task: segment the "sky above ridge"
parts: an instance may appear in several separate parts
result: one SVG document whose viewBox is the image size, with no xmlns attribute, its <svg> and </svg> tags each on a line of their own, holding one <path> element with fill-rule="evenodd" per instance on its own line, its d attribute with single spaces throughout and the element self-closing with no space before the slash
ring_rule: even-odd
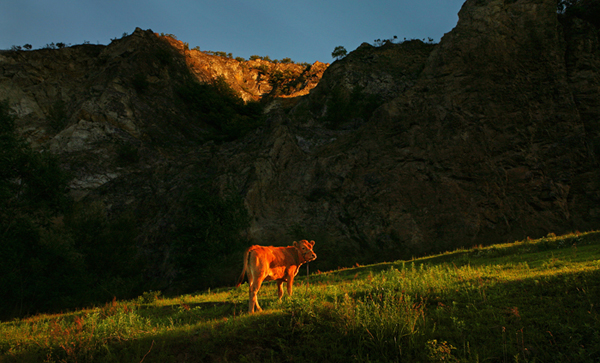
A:
<svg viewBox="0 0 600 363">
<path fill-rule="evenodd" d="M 187 0 L 0 0 L 0 49 L 9 49 L 14 45 L 31 44 L 35 50 L 52 43 L 79 44 L 86 42 L 94 44 L 108 44 L 111 40 L 133 32 L 135 28 L 150 29 L 157 33 L 173 34 L 192 48 L 198 46 L 201 50 L 222 51 L 248 59 L 251 55 L 268 56 L 272 59 L 290 58 L 296 62 L 332 62 L 331 53 L 336 46 L 342 45 L 350 52 L 364 42 L 372 43 L 376 39 L 421 39 L 439 41 L 442 36 L 454 28 L 458 20 L 458 12 L 465 0 L 413 0 L 409 1 L 363 0 Z"/>
</svg>

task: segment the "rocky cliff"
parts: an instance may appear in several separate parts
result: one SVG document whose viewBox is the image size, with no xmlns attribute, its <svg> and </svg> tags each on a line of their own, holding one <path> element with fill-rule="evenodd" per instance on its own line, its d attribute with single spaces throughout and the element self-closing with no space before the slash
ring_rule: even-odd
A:
<svg viewBox="0 0 600 363">
<path fill-rule="evenodd" d="M 275 242 L 290 226 L 316 234 L 332 252 L 342 260 L 367 258 L 371 253 L 392 258 L 448 248 L 517 240 L 574 230 L 597 229 L 600 216 L 600 175 L 598 169 L 598 125 L 599 60 L 598 29 L 580 20 L 560 18 L 554 1 L 472 1 L 464 3 L 457 26 L 435 46 L 415 41 L 375 48 L 365 45 L 329 67 L 319 85 L 309 95 L 285 113 L 271 116 L 277 121 L 263 142 L 262 155 L 235 153 L 240 164 L 229 164 L 218 173 L 247 186 L 246 200 L 255 220 L 253 232 Z M 242 165 L 253 165 L 246 173 L 238 173 Z M 376 94 L 375 107 L 364 101 Z M 339 112 L 340 105 L 354 112 Z"/>
<path fill-rule="evenodd" d="M 221 77 L 247 101 L 271 97 L 275 86 L 295 82 L 296 88 L 288 88 L 277 96 L 286 97 L 306 93 L 315 86 L 328 65 L 318 62 L 311 66 L 295 64 L 279 64 L 258 60 L 244 62 L 185 49 L 183 43 L 167 36 L 161 36 L 138 28 L 132 35 L 113 41 L 109 46 L 81 45 L 60 49 L 45 49 L 27 52 L 1 52 L 0 99 L 7 99 L 18 117 L 17 124 L 21 133 L 35 148 L 46 149 L 60 155 L 75 177 L 71 185 L 71 192 L 78 199 L 113 179 L 141 170 L 152 169 L 170 159 L 178 158 L 206 140 L 208 132 L 207 125 L 182 104 L 178 92 L 191 75 L 198 81 L 209 84 Z M 123 165 L 128 153 L 135 157 L 135 165 Z"/>
<path fill-rule="evenodd" d="M 168 260 L 168 246 L 185 192 L 194 186 L 242 196 L 253 221 L 247 234 L 260 244 L 286 244 L 297 238 L 316 239 L 321 267 L 397 258 L 457 247 L 537 237 L 553 232 L 596 229 L 600 223 L 600 176 L 598 158 L 600 151 L 600 54 L 598 28 L 578 19 L 561 19 L 554 0 L 467 0 L 460 11 L 458 25 L 436 45 L 413 41 L 376 47 L 365 44 L 330 66 L 318 63 L 310 67 L 255 61 L 241 62 L 188 49 L 179 41 L 140 30 L 107 46 L 83 45 L 63 49 L 0 53 L 0 99 L 8 98 L 21 132 L 36 146 L 60 155 L 64 168 L 72 172 L 71 194 L 84 203 L 101 200 L 112 214 L 134 209 L 140 229 L 140 244 L 154 255 L 158 264 Z M 176 92 L 190 75 L 206 83 L 220 76 L 245 99 L 267 101 L 265 125 L 237 140 L 215 144 L 207 135 L 207 128 L 181 101 Z"/>
</svg>

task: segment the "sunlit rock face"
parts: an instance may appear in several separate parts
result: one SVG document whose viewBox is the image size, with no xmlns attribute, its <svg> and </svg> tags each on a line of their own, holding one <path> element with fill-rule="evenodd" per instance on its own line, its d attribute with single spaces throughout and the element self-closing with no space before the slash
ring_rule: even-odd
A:
<svg viewBox="0 0 600 363">
<path fill-rule="evenodd" d="M 82 45 L 56 50 L 0 53 L 0 99 L 8 99 L 21 132 L 35 147 L 60 155 L 62 166 L 72 173 L 71 192 L 83 203 L 101 200 L 111 215 L 134 210 L 144 245 L 157 261 L 157 273 L 167 273 L 160 264 L 167 259 L 173 226 L 181 217 L 181 204 L 190 188 L 200 186 L 216 193 L 241 195 L 253 221 L 247 233 L 256 243 L 286 245 L 295 239 L 315 239 L 320 247 L 316 268 L 409 257 L 422 253 L 570 231 L 596 229 L 600 223 L 600 105 L 600 55 L 597 28 L 580 20 L 561 21 L 552 0 L 467 0 L 460 11 L 458 24 L 435 45 L 415 40 L 378 47 L 365 44 L 335 63 L 306 65 L 237 60 L 188 49 L 185 43 L 141 29 L 106 46 Z M 241 138 L 224 142 L 211 141 L 208 129 L 178 97 L 178 91 L 190 74 L 201 82 L 213 82 L 221 76 L 244 100 L 263 100 L 266 112 L 264 125 Z"/>
<path fill-rule="evenodd" d="M 329 64 L 318 61 L 309 66 L 304 64 L 273 62 L 261 59 L 256 59 L 240 61 L 228 56 L 215 56 L 199 49 L 190 49 L 188 44 L 168 36 L 161 37 L 180 53 L 184 56 L 189 68 L 200 81 L 210 82 L 220 77 L 224 77 L 230 85 L 245 101 L 258 100 L 275 92 L 280 91 L 276 96 L 289 98 L 308 94 L 318 83 Z M 278 85 L 282 86 L 280 90 L 273 89 Z M 278 78 L 274 83 L 274 76 Z"/>
</svg>

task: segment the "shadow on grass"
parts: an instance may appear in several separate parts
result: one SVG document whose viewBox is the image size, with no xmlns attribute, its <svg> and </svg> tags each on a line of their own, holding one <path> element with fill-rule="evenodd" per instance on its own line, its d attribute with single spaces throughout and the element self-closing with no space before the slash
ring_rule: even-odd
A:
<svg viewBox="0 0 600 363">
<path fill-rule="evenodd" d="M 431 266 L 447 263 L 453 264 L 458 267 L 469 265 L 477 266 L 482 265 L 505 264 L 519 262 L 537 261 L 541 258 L 536 254 L 545 252 L 552 253 L 556 252 L 571 255 L 573 260 L 590 260 L 589 255 L 585 257 L 585 253 L 595 254 L 600 259 L 600 251 L 594 248 L 600 244 L 600 232 L 590 232 L 585 234 L 576 234 L 567 236 L 563 238 L 544 238 L 534 241 L 525 240 L 521 242 L 483 247 L 476 247 L 466 250 L 460 250 L 432 256 L 427 256 L 411 260 L 379 263 L 366 266 L 360 266 L 348 268 L 341 268 L 335 271 L 311 275 L 310 279 L 315 282 L 322 281 L 331 281 L 352 280 L 393 268 L 400 269 L 413 267 L 418 268 L 422 265 Z"/>
<path fill-rule="evenodd" d="M 575 272 L 560 272 L 549 275 L 539 275 L 486 286 L 473 284 L 471 291 L 461 290 L 439 299 L 431 299 L 428 309 L 433 322 L 440 327 L 434 337 L 441 341 L 446 340 L 458 347 L 464 347 L 463 358 L 469 358 L 466 347 L 470 347 L 472 353 L 476 353 L 482 360 L 489 359 L 496 361 L 511 361 L 515 356 L 520 361 L 596 362 L 600 360 L 600 309 L 596 302 L 600 300 L 600 269 Z"/>
<path fill-rule="evenodd" d="M 47 348 L 33 342 L 24 353 L 0 356 L 0 362 L 87 361 L 118 362 L 210 362 L 243 361 L 270 362 L 337 361 L 343 357 L 357 359 L 366 355 L 372 361 L 429 361 L 430 342 L 437 342 L 436 348 L 444 348 L 445 342 L 457 348 L 451 353 L 461 361 L 512 361 L 515 356 L 521 361 L 596 362 L 600 359 L 600 271 L 588 263 L 586 271 L 574 272 L 562 269 L 561 264 L 538 257 L 560 253 L 567 257 L 589 261 L 597 259 L 600 252 L 596 244 L 579 242 L 576 246 L 541 245 L 524 243 L 510 246 L 512 257 L 503 250 L 490 248 L 462 251 L 410 261 L 363 266 L 310 276 L 309 280 L 300 279 L 294 286 L 295 295 L 302 292 L 307 283 L 332 284 L 395 268 L 411 268 L 420 264 L 434 265 L 446 263 L 469 264 L 511 263 L 521 256 L 537 259 L 546 265 L 534 270 L 536 274 L 508 281 L 467 279 L 448 291 L 430 291 L 423 296 L 426 310 L 415 334 L 409 338 L 371 334 L 377 327 L 353 320 L 351 315 L 341 316 L 329 301 L 313 301 L 314 308 L 301 304 L 283 304 L 284 311 L 278 308 L 274 284 L 266 284 L 261 290 L 260 302 L 265 312 L 247 315 L 247 300 L 219 301 L 186 303 L 184 298 L 168 306 L 144 306 L 135 312 L 152 323 L 132 338 L 118 332 L 103 340 L 90 342 L 71 340 L 69 344 L 57 343 Z M 361 299 L 372 296 L 368 291 L 362 294 L 349 294 Z M 383 316 L 372 320 L 376 322 L 394 318 Z M 369 350 L 376 345 L 377 351 Z"/>
<path fill-rule="evenodd" d="M 171 328 L 163 329 L 156 333 L 149 332 L 143 336 L 131 339 L 121 339 L 115 338 L 102 343 L 89 345 L 55 346 L 46 349 L 34 348 L 22 353 L 0 357 L 0 362 L 74 362 L 189 362 L 210 362 L 239 361 L 242 357 L 246 361 L 264 361 L 265 357 L 286 355 L 285 349 L 281 344 L 288 341 L 289 337 L 284 336 L 274 337 L 274 332 L 279 332 L 288 315 L 276 310 L 261 313 L 224 317 L 207 322 L 200 321 L 182 325 L 175 325 Z M 233 304 L 206 304 L 195 304 L 195 308 L 231 308 Z M 173 312 L 171 319 L 179 313 Z"/>
<path fill-rule="evenodd" d="M 479 286 L 475 284 L 469 289 L 451 290 L 441 295 L 435 291 L 423 297 L 427 302 L 426 312 L 412 337 L 396 337 L 384 334 L 373 334 L 378 328 L 368 321 L 353 321 L 351 315 L 341 316 L 331 304 L 314 302 L 315 308 L 300 304 L 286 306 L 285 311 L 273 308 L 275 303 L 268 300 L 264 305 L 265 311 L 257 314 L 237 313 L 236 309 L 248 305 L 223 301 L 190 304 L 188 308 L 176 305 L 151 309 L 140 309 L 140 313 L 149 313 L 148 318 L 158 322 L 173 321 L 171 326 L 163 326 L 155 331 L 148 331 L 135 338 L 110 338 L 103 342 L 90 345 L 56 346 L 46 349 L 33 347 L 26 352 L 11 356 L 0 357 L 1 362 L 79 361 L 128 362 L 216 362 L 237 361 L 260 362 L 297 362 L 350 360 L 368 357 L 372 361 L 427 361 L 432 359 L 430 345 L 435 340 L 440 348 L 445 342 L 454 347 L 453 356 L 461 361 L 509 361 L 518 356 L 519 361 L 595 362 L 600 360 L 600 311 L 597 303 L 600 299 L 600 270 L 589 270 L 582 272 L 565 272 Z M 152 313 L 161 313 L 162 317 L 152 317 Z M 374 300 L 368 303 L 380 304 L 384 302 Z M 396 317 L 380 317 L 385 320 Z"/>
</svg>

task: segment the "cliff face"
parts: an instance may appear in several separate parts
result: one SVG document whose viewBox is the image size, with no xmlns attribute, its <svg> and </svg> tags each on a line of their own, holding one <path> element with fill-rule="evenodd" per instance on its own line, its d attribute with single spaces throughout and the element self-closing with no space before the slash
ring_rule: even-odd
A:
<svg viewBox="0 0 600 363">
<path fill-rule="evenodd" d="M 598 68 L 599 52 L 597 28 L 575 19 L 559 21 L 554 1 L 472 1 L 464 3 L 457 26 L 434 47 L 413 42 L 373 49 L 363 47 L 330 66 L 312 93 L 282 117 L 264 147 L 270 151 L 257 159 L 250 157 L 244 163 L 253 163 L 246 200 L 256 219 L 254 226 L 256 235 L 271 235 L 273 241 L 291 226 L 315 231 L 341 259 L 363 259 L 373 251 L 381 256 L 402 256 L 444 248 L 515 240 L 562 232 L 597 228 L 600 216 L 600 176 L 598 170 Z M 382 104 L 367 116 L 361 107 L 339 124 L 330 122 L 336 105 L 351 99 L 358 86 L 363 95 L 377 94 Z M 235 179 L 234 170 L 227 175 Z"/>
<path fill-rule="evenodd" d="M 253 221 L 248 234 L 261 244 L 286 244 L 297 238 L 316 239 L 322 267 L 404 257 L 429 251 L 535 237 L 555 232 L 596 229 L 600 223 L 600 123 L 600 51 L 597 28 L 578 19 L 560 20 L 553 0 L 467 0 L 460 11 L 458 25 L 436 45 L 413 41 L 374 47 L 366 44 L 330 66 L 318 63 L 310 67 L 253 61 L 243 62 L 184 49 L 183 43 L 141 30 L 108 46 L 83 45 L 64 49 L 0 53 L 0 99 L 7 98 L 18 117 L 20 130 L 37 148 L 45 147 L 60 156 L 64 167 L 73 172 L 72 193 L 82 201 L 102 200 L 111 214 L 130 209 L 137 211 L 142 243 L 162 259 L 185 192 L 197 184 L 223 192 L 234 191 L 243 197 Z M 190 72 L 205 83 L 221 76 L 246 100 L 269 99 L 266 125 L 236 141 L 216 144 L 206 138 L 207 129 L 177 98 L 177 91 Z"/>
<path fill-rule="evenodd" d="M 78 199 L 113 179 L 126 178 L 130 173 L 152 169 L 188 152 L 209 138 L 208 127 L 178 98 L 178 92 L 192 74 L 201 83 L 212 83 L 220 76 L 246 100 L 257 100 L 271 95 L 274 86 L 295 82 L 296 87 L 277 94 L 286 97 L 306 93 L 315 86 L 328 64 L 316 63 L 309 67 L 296 64 L 276 64 L 260 60 L 241 62 L 231 59 L 183 49 L 183 43 L 168 37 L 160 37 L 150 31 L 137 30 L 131 35 L 114 41 L 109 46 L 81 45 L 57 50 L 47 49 L 28 52 L 0 52 L 0 99 L 8 99 L 18 118 L 17 124 L 23 136 L 36 148 L 44 148 L 62 156 L 64 167 L 70 170 L 75 177 L 71 185 L 71 191 Z M 284 75 L 288 78 L 274 80 L 269 77 Z M 136 163 L 127 163 L 128 154 Z"/>
</svg>

